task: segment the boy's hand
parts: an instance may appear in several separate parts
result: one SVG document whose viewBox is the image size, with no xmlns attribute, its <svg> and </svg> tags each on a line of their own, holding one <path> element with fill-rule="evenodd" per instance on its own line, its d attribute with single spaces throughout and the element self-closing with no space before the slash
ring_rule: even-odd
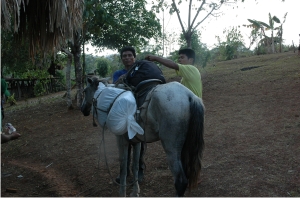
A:
<svg viewBox="0 0 300 198">
<path fill-rule="evenodd" d="M 155 56 L 153 55 L 147 55 L 145 58 L 146 60 L 151 61 L 155 61 Z"/>
</svg>

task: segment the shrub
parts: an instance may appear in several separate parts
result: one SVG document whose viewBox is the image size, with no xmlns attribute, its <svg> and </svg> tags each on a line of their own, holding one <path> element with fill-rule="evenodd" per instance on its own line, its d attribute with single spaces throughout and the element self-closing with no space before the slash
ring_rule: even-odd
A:
<svg viewBox="0 0 300 198">
<path fill-rule="evenodd" d="M 44 83 L 40 81 L 39 81 L 35 84 L 34 89 L 34 95 L 37 96 L 41 96 L 45 94 L 46 93 L 46 89 L 44 87 Z"/>
</svg>

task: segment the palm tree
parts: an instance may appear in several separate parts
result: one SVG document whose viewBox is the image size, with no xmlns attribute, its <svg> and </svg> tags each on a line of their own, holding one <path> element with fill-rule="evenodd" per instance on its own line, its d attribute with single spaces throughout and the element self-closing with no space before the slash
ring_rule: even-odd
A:
<svg viewBox="0 0 300 198">
<path fill-rule="evenodd" d="M 264 40 L 266 41 L 268 46 L 272 45 L 271 46 L 272 50 L 272 53 L 275 53 L 275 49 L 274 40 L 273 32 L 275 29 L 274 24 L 274 22 L 279 23 L 280 23 L 280 20 L 275 16 L 272 17 L 270 13 L 269 14 L 269 24 L 266 23 L 261 21 L 254 20 L 248 19 L 249 22 L 251 22 L 253 27 L 261 30 L 263 37 L 264 35 Z M 271 41 L 269 41 L 269 40 L 265 33 L 265 30 L 271 30 Z"/>
<path fill-rule="evenodd" d="M 287 12 L 284 16 L 284 22 L 283 20 L 282 24 L 278 18 L 280 24 L 281 25 L 277 27 L 273 30 L 277 30 L 277 37 L 279 38 L 280 46 L 280 50 L 278 51 L 282 52 L 282 41 L 283 29 L 282 25 L 283 27 L 283 22 L 284 24 L 286 20 Z"/>
<path fill-rule="evenodd" d="M 263 25 L 269 29 L 271 29 L 271 42 L 272 42 L 271 44 L 272 48 L 272 52 L 275 53 L 275 51 L 274 38 L 273 33 L 275 29 L 274 24 L 274 22 L 279 23 L 280 23 L 280 20 L 275 16 L 271 17 L 271 15 L 269 12 L 269 25 L 265 24 L 261 24 Z"/>
</svg>

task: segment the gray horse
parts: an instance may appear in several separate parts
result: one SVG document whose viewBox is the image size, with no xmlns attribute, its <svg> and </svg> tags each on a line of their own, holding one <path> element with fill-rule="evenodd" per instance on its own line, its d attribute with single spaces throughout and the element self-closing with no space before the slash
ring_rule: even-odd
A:
<svg viewBox="0 0 300 198">
<path fill-rule="evenodd" d="M 197 180 L 200 174 L 202 153 L 204 148 L 203 130 L 205 109 L 201 99 L 192 93 L 189 89 L 177 82 L 170 82 L 170 83 L 158 85 L 151 91 L 148 94 L 145 102 L 140 110 L 140 118 L 137 123 L 144 129 L 144 135 L 137 134 L 135 138 L 129 140 L 127 135 L 117 135 L 117 139 L 119 151 L 120 169 L 120 196 L 126 196 L 127 159 L 128 151 L 128 145 L 129 141 L 136 142 L 133 151 L 133 176 L 135 181 L 133 185 L 133 190 L 130 196 L 138 196 L 140 191 L 138 181 L 138 176 L 140 149 L 140 142 L 143 141 L 149 143 L 161 140 L 161 142 L 167 156 L 168 164 L 174 178 L 175 187 L 177 196 L 184 196 L 187 186 L 192 189 L 197 187 Z M 93 104 L 94 94 L 98 87 L 99 83 L 103 83 L 99 79 L 94 77 L 88 79 L 88 84 L 84 91 L 84 98 L 81 109 L 85 117 L 89 115 Z"/>
</svg>

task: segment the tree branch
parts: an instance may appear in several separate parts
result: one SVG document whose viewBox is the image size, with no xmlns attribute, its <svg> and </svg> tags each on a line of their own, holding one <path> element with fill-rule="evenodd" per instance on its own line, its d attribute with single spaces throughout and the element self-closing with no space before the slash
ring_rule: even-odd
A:
<svg viewBox="0 0 300 198">
<path fill-rule="evenodd" d="M 213 6 L 212 10 L 199 22 L 197 24 L 193 29 L 193 31 L 206 19 L 210 14 L 211 16 L 211 13 L 215 10 L 215 6 Z M 196 19 L 196 18 L 195 17 L 195 19 Z"/>
<path fill-rule="evenodd" d="M 61 51 L 67 54 L 68 55 L 72 55 L 73 57 L 73 55 L 70 51 L 65 48 L 61 48 Z"/>
<path fill-rule="evenodd" d="M 203 5 L 205 4 L 206 0 L 203 0 L 203 1 L 201 5 L 198 9 L 196 14 L 191 25 L 192 28 L 194 24 L 196 19 L 197 19 L 197 18 L 199 14 L 202 9 Z M 202 19 L 202 21 L 203 21 L 203 20 Z"/>
<path fill-rule="evenodd" d="M 192 26 L 190 22 L 191 22 L 191 10 L 192 0 L 190 0 L 189 6 L 188 19 L 188 30 L 189 32 Z M 204 1 L 205 3 L 205 0 Z"/>
<path fill-rule="evenodd" d="M 172 0 L 173 4 L 173 6 L 177 15 L 179 21 L 182 29 L 183 33 L 185 33 L 185 30 L 180 16 L 179 11 L 176 5 L 175 0 Z"/>
</svg>

